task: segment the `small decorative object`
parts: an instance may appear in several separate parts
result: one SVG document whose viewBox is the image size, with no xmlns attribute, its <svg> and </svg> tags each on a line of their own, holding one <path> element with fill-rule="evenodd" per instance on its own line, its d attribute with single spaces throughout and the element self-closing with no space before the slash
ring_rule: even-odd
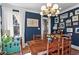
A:
<svg viewBox="0 0 79 59">
<path fill-rule="evenodd" d="M 66 26 L 71 26 L 71 19 L 67 19 L 66 22 Z"/>
<path fill-rule="evenodd" d="M 60 22 L 63 22 L 63 19 L 61 19 Z"/>
<path fill-rule="evenodd" d="M 67 23 L 66 22 L 66 26 L 71 26 L 71 22 Z"/>
<path fill-rule="evenodd" d="M 52 41 L 51 34 L 49 34 L 47 35 L 48 39 L 48 43 L 52 43 L 50 42 Z"/>
<path fill-rule="evenodd" d="M 64 21 L 63 23 L 59 23 L 59 28 L 64 29 L 65 27 Z"/>
<path fill-rule="evenodd" d="M 67 28 L 67 32 L 73 32 L 73 28 Z"/>
<path fill-rule="evenodd" d="M 78 21 L 78 15 L 72 17 L 72 21 Z"/>
<path fill-rule="evenodd" d="M 78 25 L 78 22 L 73 22 L 73 25 Z"/>
<path fill-rule="evenodd" d="M 68 33 L 68 36 L 72 36 L 72 33 Z"/>
<path fill-rule="evenodd" d="M 59 23 L 59 18 L 57 16 L 55 19 L 55 23 Z"/>
<path fill-rule="evenodd" d="M 67 13 L 60 15 L 60 19 L 67 18 L 68 18 L 68 13 Z"/>
<path fill-rule="evenodd" d="M 79 27 L 78 27 L 76 28 L 75 29 L 75 33 L 79 33 Z"/>
<path fill-rule="evenodd" d="M 70 17 L 73 16 L 73 12 L 70 12 L 70 16 L 69 14 Z"/>
<path fill-rule="evenodd" d="M 38 19 L 36 19 L 28 18 L 27 21 L 27 27 L 39 27 L 38 23 Z"/>
<path fill-rule="evenodd" d="M 79 14 L 79 9 L 78 9 L 76 10 L 75 11 L 75 15 Z"/>
</svg>

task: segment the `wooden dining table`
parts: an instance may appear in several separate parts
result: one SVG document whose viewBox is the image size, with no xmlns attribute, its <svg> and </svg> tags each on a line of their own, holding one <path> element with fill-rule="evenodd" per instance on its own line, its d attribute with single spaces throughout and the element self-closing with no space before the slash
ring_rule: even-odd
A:
<svg viewBox="0 0 79 59">
<path fill-rule="evenodd" d="M 30 48 L 31 54 L 36 55 L 40 53 L 48 51 L 47 50 L 47 40 L 32 40 L 30 43 Z M 45 52 L 45 54 L 46 54 L 46 53 Z"/>
</svg>

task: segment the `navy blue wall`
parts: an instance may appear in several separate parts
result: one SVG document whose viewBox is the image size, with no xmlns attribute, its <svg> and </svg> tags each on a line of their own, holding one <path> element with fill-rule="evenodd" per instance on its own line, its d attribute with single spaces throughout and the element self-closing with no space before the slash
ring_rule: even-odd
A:
<svg viewBox="0 0 79 59">
<path fill-rule="evenodd" d="M 35 35 L 41 35 L 41 18 L 40 14 L 30 12 L 26 12 L 25 15 L 25 43 L 28 41 L 32 40 L 34 34 Z M 40 30 L 38 30 L 38 27 L 27 27 L 27 18 L 29 18 L 38 19 L 39 23 L 39 26 Z"/>
<path fill-rule="evenodd" d="M 68 27 L 67 27 L 66 26 L 65 24 L 64 32 L 65 34 L 69 33 L 65 30 L 67 29 L 65 28 L 73 28 L 72 37 L 72 44 L 78 46 L 79 46 L 79 34 L 75 33 L 75 28 L 78 27 L 79 27 L 79 22 L 78 20 L 78 25 L 74 26 L 73 25 Z M 60 19 L 60 15 L 64 14 L 64 13 L 68 13 L 68 18 L 64 18 L 64 21 L 65 23 L 67 19 L 72 19 L 72 17 L 69 17 L 70 12 L 73 12 L 73 15 L 75 15 L 75 10 L 79 9 L 79 7 L 75 8 L 71 10 L 67 11 L 59 15 L 59 17 Z M 51 27 L 52 25 L 51 30 L 51 32 L 53 32 L 53 28 L 52 30 L 54 23 L 54 18 L 56 17 L 52 17 Z M 78 14 L 78 16 L 79 16 L 79 15 Z"/>
</svg>

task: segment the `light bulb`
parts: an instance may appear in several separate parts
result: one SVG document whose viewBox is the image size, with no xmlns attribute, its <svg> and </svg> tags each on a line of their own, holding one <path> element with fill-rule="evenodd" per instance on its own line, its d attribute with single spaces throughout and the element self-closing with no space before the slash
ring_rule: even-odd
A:
<svg viewBox="0 0 79 59">
<path fill-rule="evenodd" d="M 50 14 L 48 14 L 48 17 L 52 15 Z"/>
<path fill-rule="evenodd" d="M 58 4 L 54 4 L 53 7 L 53 9 L 58 9 Z"/>
<path fill-rule="evenodd" d="M 47 3 L 47 7 L 51 7 L 53 5 L 51 3 Z"/>
<path fill-rule="evenodd" d="M 58 9 L 57 12 L 55 13 L 57 16 L 60 12 Z"/>
<path fill-rule="evenodd" d="M 55 9 L 51 8 L 51 12 L 55 12 Z"/>
<path fill-rule="evenodd" d="M 41 8 L 42 11 L 46 9 L 46 6 L 44 4 Z"/>
<path fill-rule="evenodd" d="M 60 12 L 58 9 L 57 11 L 58 15 Z"/>
</svg>

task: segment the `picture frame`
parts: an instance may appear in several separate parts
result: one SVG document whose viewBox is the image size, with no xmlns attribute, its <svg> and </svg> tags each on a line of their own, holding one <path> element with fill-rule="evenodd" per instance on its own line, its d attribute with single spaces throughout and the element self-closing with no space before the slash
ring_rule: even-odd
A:
<svg viewBox="0 0 79 59">
<path fill-rule="evenodd" d="M 38 19 L 27 18 L 27 27 L 39 27 L 39 23 L 38 25 L 39 22 Z"/>
<path fill-rule="evenodd" d="M 68 18 L 68 13 L 63 13 L 65 14 L 60 15 L 60 19 L 67 18 Z"/>
<path fill-rule="evenodd" d="M 78 25 L 78 22 L 73 22 L 73 25 Z"/>
<path fill-rule="evenodd" d="M 58 26 L 58 24 L 54 24 L 54 25 L 53 29 L 56 30 Z"/>
<path fill-rule="evenodd" d="M 65 27 L 65 23 L 63 22 L 61 23 L 59 23 L 59 27 L 60 29 L 64 29 Z"/>
<path fill-rule="evenodd" d="M 75 15 L 78 15 L 79 13 L 79 9 L 75 10 Z"/>
<path fill-rule="evenodd" d="M 66 28 L 66 31 L 69 32 L 73 32 L 73 28 Z"/>
<path fill-rule="evenodd" d="M 59 17 L 56 17 L 55 19 L 55 23 L 59 23 Z"/>
<path fill-rule="evenodd" d="M 67 23 L 71 23 L 71 19 L 67 19 L 66 22 Z"/>
<path fill-rule="evenodd" d="M 78 21 L 78 15 L 72 17 L 72 21 Z"/>
<path fill-rule="evenodd" d="M 69 26 L 71 26 L 71 22 L 67 23 L 66 24 L 67 28 Z"/>
<path fill-rule="evenodd" d="M 78 33 L 79 35 L 79 27 L 75 28 L 75 33 Z"/>
<path fill-rule="evenodd" d="M 63 22 L 65 20 L 61 19 L 60 18 L 60 22 Z"/>
</svg>

